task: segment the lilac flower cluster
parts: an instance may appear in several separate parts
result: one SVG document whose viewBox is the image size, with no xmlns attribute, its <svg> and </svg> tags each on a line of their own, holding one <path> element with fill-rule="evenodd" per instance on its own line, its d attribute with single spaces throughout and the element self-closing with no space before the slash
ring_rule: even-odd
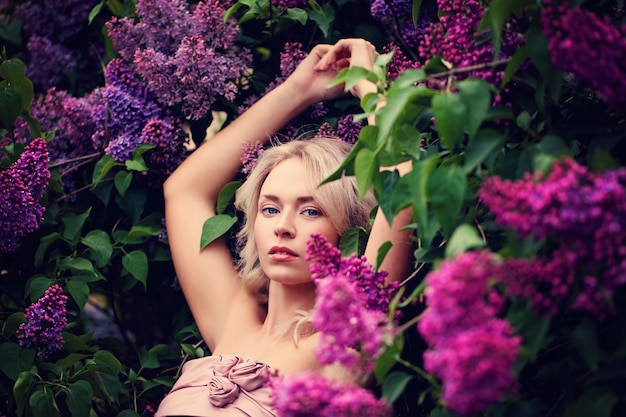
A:
<svg viewBox="0 0 626 417">
<path fill-rule="evenodd" d="M 306 372 L 284 376 L 276 376 L 271 379 L 273 404 L 279 417 L 383 417 L 391 415 L 391 407 L 382 399 L 377 399 L 370 391 L 354 385 L 332 382 L 314 372 Z"/>
<path fill-rule="evenodd" d="M 46 142 L 42 138 L 37 138 L 27 145 L 17 161 L 6 170 L 0 172 L 0 250 L 11 253 L 18 248 L 21 237 L 38 229 L 40 224 L 43 220 L 43 215 L 45 208 L 38 202 L 42 197 L 50 177 L 50 172 L 48 168 L 49 156 Z"/>
<path fill-rule="evenodd" d="M 311 262 L 310 266 L 312 278 L 317 287 L 316 301 L 312 314 L 313 325 L 321 333 L 320 342 L 315 351 L 318 360 L 324 364 L 338 362 L 348 368 L 360 367 L 365 371 L 370 370 L 378 355 L 385 338 L 392 331 L 386 322 L 386 315 L 392 293 L 397 289 L 397 283 L 386 285 L 386 272 L 375 272 L 365 258 L 354 255 L 347 258 L 341 258 L 341 252 L 326 240 L 322 235 L 314 234 L 308 243 L 307 252 L 307 260 Z"/>
<path fill-rule="evenodd" d="M 477 42 L 476 31 L 485 11 L 484 6 L 477 0 L 437 0 L 441 16 L 438 22 L 433 22 L 425 32 L 423 38 L 419 43 L 418 50 L 420 57 L 425 60 L 439 54 L 455 68 L 461 68 L 488 63 L 494 60 L 492 43 L 488 42 Z M 511 56 L 514 50 L 522 41 L 521 35 L 513 31 L 508 27 L 503 31 L 502 52 L 504 56 Z M 502 78 L 502 72 L 489 68 L 477 70 L 460 77 L 475 76 L 486 80 L 495 85 L 499 84 Z"/>
<path fill-rule="evenodd" d="M 253 146 L 249 142 L 245 142 L 243 146 L 244 154 L 241 159 L 242 167 L 241 171 L 244 175 L 248 175 L 252 171 L 256 165 L 260 156 L 262 155 L 263 151 L 263 146 L 258 140 Z"/>
<path fill-rule="evenodd" d="M 490 286 L 490 282 L 499 280 L 504 271 L 489 252 L 481 251 L 465 253 L 443 262 L 438 269 L 426 276 L 426 291 L 427 307 L 417 328 L 430 347 L 424 354 L 425 369 L 443 381 L 442 399 L 448 408 L 463 415 L 484 411 L 491 405 L 516 388 L 513 366 L 520 348 L 521 338 L 514 334 L 514 328 L 505 320 L 497 317 L 505 299 Z"/>
<path fill-rule="evenodd" d="M 549 47 L 552 62 L 559 68 L 573 74 L 576 81 L 592 87 L 609 105 L 613 110 L 622 113 L 626 107 L 626 84 L 624 80 L 626 76 L 626 26 L 614 24 L 609 16 L 598 16 L 593 11 L 580 8 L 572 8 L 569 1 L 553 0 L 546 0 L 542 11 L 541 22 L 545 34 L 549 40 Z"/>
<path fill-rule="evenodd" d="M 352 114 L 347 114 L 339 119 L 337 123 L 337 131 L 327 122 L 324 122 L 317 131 L 317 136 L 321 137 L 332 138 L 344 141 L 353 145 L 357 140 L 364 123 L 360 121 L 355 122 Z"/>
<path fill-rule="evenodd" d="M 394 80 L 400 76 L 404 72 L 408 70 L 413 69 L 419 68 L 421 64 L 413 61 L 407 57 L 403 51 L 394 43 L 391 43 L 383 47 L 383 53 L 388 53 L 394 50 L 394 54 L 389 64 L 388 69 L 387 76 L 389 80 Z"/>
<path fill-rule="evenodd" d="M 30 306 L 26 310 L 26 322 L 21 324 L 17 330 L 17 334 L 20 346 L 25 347 L 37 347 L 37 357 L 45 359 L 49 354 L 61 349 L 64 343 L 62 336 L 62 331 L 67 324 L 66 311 L 67 296 L 63 294 L 63 291 L 59 285 L 54 284 L 45 291 L 44 296 Z"/>
<path fill-rule="evenodd" d="M 276 5 L 281 8 L 299 8 L 307 5 L 308 4 L 308 0 L 277 0 Z"/>
<path fill-rule="evenodd" d="M 626 284 L 626 277 L 623 273 L 626 267 L 626 169 L 610 170 L 603 173 L 594 173 L 571 159 L 566 158 L 556 162 L 546 177 L 542 173 L 526 174 L 522 179 L 513 181 L 492 177 L 484 180 L 478 195 L 495 216 L 497 224 L 516 230 L 523 238 L 531 236 L 537 239 L 548 239 L 552 244 L 552 250 L 531 261 L 511 261 L 511 271 L 518 271 L 510 278 L 509 289 L 513 294 L 528 297 L 540 312 L 556 312 L 559 303 L 570 297 L 573 288 L 581 287 L 571 307 L 591 312 L 602 318 L 611 311 L 610 299 L 617 287 Z"/>
<path fill-rule="evenodd" d="M 75 73 L 78 78 L 78 83 L 93 87 L 93 80 L 85 79 L 90 72 L 86 71 L 87 67 L 96 67 L 97 62 L 86 47 L 82 48 L 77 46 L 87 29 L 89 13 L 94 4 L 81 0 L 70 0 L 60 3 L 53 0 L 30 0 L 16 5 L 14 15 L 22 21 L 24 34 L 28 39 L 27 47 L 28 55 L 27 75 L 35 85 L 45 90 L 66 81 L 67 74 Z"/>
<path fill-rule="evenodd" d="M 237 49 L 235 44 L 238 28 L 232 21 L 223 22 L 224 8 L 219 0 L 204 0 L 190 8 L 185 0 L 139 0 L 136 7 L 138 21 L 131 18 L 114 18 L 106 24 L 114 46 L 125 60 L 134 64 L 135 69 L 163 105 L 170 106 L 180 105 L 183 112 L 188 119 L 199 119 L 205 116 L 219 95 L 232 101 L 238 91 L 236 83 L 251 61 L 251 56 L 247 49 Z M 171 28 L 167 37 L 162 36 L 162 27 Z"/>
</svg>

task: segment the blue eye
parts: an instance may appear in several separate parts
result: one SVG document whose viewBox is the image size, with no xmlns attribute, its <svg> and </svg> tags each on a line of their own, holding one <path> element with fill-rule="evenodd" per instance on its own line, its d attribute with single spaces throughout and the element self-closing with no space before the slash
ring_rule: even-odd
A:
<svg viewBox="0 0 626 417">
<path fill-rule="evenodd" d="M 309 217 L 317 217 L 322 215 L 321 211 L 313 208 L 308 208 L 303 210 L 303 214 Z"/>
<path fill-rule="evenodd" d="M 271 215 L 278 214 L 279 212 L 277 208 L 269 206 L 271 207 L 263 207 L 261 210 L 262 213 L 266 215 Z"/>
</svg>

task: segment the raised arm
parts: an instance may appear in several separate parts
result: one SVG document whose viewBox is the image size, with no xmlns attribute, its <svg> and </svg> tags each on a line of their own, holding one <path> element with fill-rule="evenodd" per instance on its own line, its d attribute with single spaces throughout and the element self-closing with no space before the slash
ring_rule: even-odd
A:
<svg viewBox="0 0 626 417">
<path fill-rule="evenodd" d="M 379 246 L 389 241 L 393 244 L 379 268 L 388 272 L 390 281 L 402 280 L 408 276 L 413 266 L 411 262 L 414 246 L 411 240 L 411 232 L 402 229 L 411 222 L 412 213 L 411 209 L 406 209 L 397 214 L 390 226 L 380 208 L 375 218 L 365 251 L 365 255 L 368 260 L 373 261 L 377 259 Z M 330 68 L 339 69 L 352 66 L 358 66 L 372 70 L 376 53 L 374 46 L 367 41 L 347 39 L 338 42 L 330 48 L 318 64 L 316 68 L 323 70 Z M 361 100 L 368 93 L 376 92 L 377 88 L 374 84 L 366 80 L 362 80 L 353 87 L 350 92 Z M 411 170 L 411 163 L 407 162 L 394 167 L 387 167 L 382 169 L 397 169 L 402 176 Z M 372 114 L 368 119 L 370 125 L 375 124 L 375 118 Z M 385 103 L 381 101 L 377 106 L 382 107 Z"/>
<path fill-rule="evenodd" d="M 337 74 L 334 70 L 317 70 L 313 68 L 330 46 L 321 44 L 313 49 L 288 80 L 267 94 L 235 120 L 191 154 L 164 183 L 166 221 L 171 252 L 178 279 L 188 304 L 204 340 L 212 350 L 220 334 L 230 307 L 241 292 L 241 284 L 236 272 L 233 260 L 225 241 L 220 238 L 200 251 L 200 240 L 203 223 L 209 218 L 216 215 L 215 209 L 218 195 L 223 186 L 234 178 L 240 169 L 244 143 L 265 142 L 294 117 L 313 103 L 335 97 L 342 93 L 341 87 L 330 89 L 326 87 Z M 255 315 L 255 311 L 244 308 L 239 314 Z"/>
</svg>

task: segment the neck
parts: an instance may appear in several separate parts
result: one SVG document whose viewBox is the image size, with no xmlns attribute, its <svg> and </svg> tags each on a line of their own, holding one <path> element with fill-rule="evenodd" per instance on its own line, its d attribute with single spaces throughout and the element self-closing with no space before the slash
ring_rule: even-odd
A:
<svg viewBox="0 0 626 417">
<path fill-rule="evenodd" d="M 286 332 L 291 337 L 290 331 L 293 331 L 293 320 L 295 312 L 299 310 L 309 311 L 313 308 L 315 301 L 315 284 L 312 282 L 300 285 L 285 285 L 274 281 L 270 281 L 269 286 L 268 311 L 267 316 L 263 324 L 263 332 L 271 336 L 280 336 Z"/>
</svg>

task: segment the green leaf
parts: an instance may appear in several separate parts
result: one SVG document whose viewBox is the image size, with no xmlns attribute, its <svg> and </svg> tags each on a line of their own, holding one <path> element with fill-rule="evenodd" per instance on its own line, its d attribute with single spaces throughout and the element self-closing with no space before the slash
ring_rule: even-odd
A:
<svg viewBox="0 0 626 417">
<path fill-rule="evenodd" d="M 322 9 L 318 6 L 308 10 L 308 18 L 317 24 L 318 27 L 321 31 L 325 37 L 327 37 L 331 25 L 334 21 L 335 17 L 335 11 L 330 2 L 325 4 Z M 312 0 L 309 3 L 316 3 Z"/>
<path fill-rule="evenodd" d="M 118 417 L 140 417 L 140 415 L 135 411 L 130 409 L 126 409 L 121 411 L 115 416 Z"/>
<path fill-rule="evenodd" d="M 413 376 L 405 372 L 400 371 L 396 371 L 391 373 L 387 376 L 383 382 L 382 387 L 382 396 L 386 399 L 389 404 L 391 404 L 395 402 L 405 390 L 406 386 L 413 378 Z"/>
<path fill-rule="evenodd" d="M 386 241 L 378 248 L 377 257 L 375 267 L 376 270 L 378 270 L 382 264 L 384 260 L 384 259 L 389 251 L 393 246 L 393 243 L 390 241 Z"/>
<path fill-rule="evenodd" d="M 94 355 L 94 361 L 100 364 L 103 364 L 117 371 L 121 371 L 123 368 L 121 362 L 110 352 L 103 350 L 98 350 Z"/>
<path fill-rule="evenodd" d="M 166 344 L 158 344 L 150 349 L 150 350 L 141 354 L 140 361 L 142 368 L 153 369 L 160 368 L 161 364 L 158 357 L 169 352 L 169 348 Z"/>
<path fill-rule="evenodd" d="M 124 269 L 128 271 L 136 280 L 142 283 L 145 289 L 147 284 L 148 266 L 148 260 L 146 255 L 143 251 L 135 250 L 123 256 L 122 261 Z"/>
<path fill-rule="evenodd" d="M 6 342 L 1 344 L 0 345 L 0 358 L 3 358 L 0 361 L 0 371 L 1 371 L 12 380 L 16 380 L 18 378 L 21 371 L 20 367 L 19 352 L 19 348 L 18 343 Z"/>
<path fill-rule="evenodd" d="M 128 160 L 125 161 L 125 167 L 129 170 L 133 171 L 144 172 L 148 170 L 148 168 L 143 157 L 138 157 L 138 159 Z"/>
<path fill-rule="evenodd" d="M 120 171 L 115 174 L 114 180 L 114 184 L 119 194 L 123 196 L 130 185 L 132 181 L 132 172 L 124 171 Z"/>
<path fill-rule="evenodd" d="M 51 390 L 41 390 L 33 393 L 29 400 L 29 404 L 32 410 L 35 417 L 60 417 L 60 412 L 57 405 L 55 400 L 54 395 Z"/>
<path fill-rule="evenodd" d="M 308 18 L 307 13 L 305 10 L 298 8 L 288 8 L 286 14 L 289 19 L 294 21 L 302 25 L 306 24 Z"/>
<path fill-rule="evenodd" d="M 6 129 L 13 130 L 13 126 L 17 118 L 22 111 L 23 99 L 18 90 L 12 86 L 7 86 L 9 87 L 0 88 L 0 120 Z"/>
<path fill-rule="evenodd" d="M 429 179 L 438 161 L 438 156 L 432 156 L 422 161 L 413 163 L 413 170 L 403 176 L 400 181 L 407 181 L 413 185 L 412 190 L 412 205 L 415 211 L 415 215 L 417 220 L 420 242 L 425 249 L 429 248 L 435 234 L 430 226 L 430 217 L 428 205 L 428 198 L 429 194 L 428 189 Z"/>
<path fill-rule="evenodd" d="M 460 95 L 465 104 L 467 111 L 467 116 L 465 130 L 468 135 L 470 140 L 473 138 L 485 119 L 487 119 L 491 104 L 491 92 L 494 88 L 488 83 L 482 79 L 470 78 L 459 82 L 458 86 L 460 90 Z"/>
<path fill-rule="evenodd" d="M 34 88 L 31 80 L 26 77 L 25 72 L 25 66 L 21 59 L 16 58 L 6 60 L 0 64 L 0 75 L 8 81 L 10 87 L 17 89 L 21 97 L 21 104 L 20 113 L 23 111 L 28 111 L 34 98 Z"/>
<path fill-rule="evenodd" d="M 45 253 L 48 248 L 53 242 L 61 237 L 60 233 L 54 232 L 41 238 L 39 245 L 35 254 L 34 264 L 36 268 L 40 267 L 43 261 Z"/>
<path fill-rule="evenodd" d="M 432 109 L 436 122 L 436 126 L 443 145 L 447 149 L 453 150 L 461 142 L 468 115 L 468 111 L 466 103 L 459 94 L 446 93 L 437 95 L 432 100 Z"/>
<path fill-rule="evenodd" d="M 354 167 L 356 180 L 359 191 L 359 197 L 363 198 L 370 188 L 373 181 L 373 176 L 376 169 L 375 153 L 369 149 L 365 148 L 360 150 L 358 154 L 356 155 Z"/>
<path fill-rule="evenodd" d="M 515 52 L 507 64 L 505 68 L 503 77 L 502 81 L 500 85 L 500 89 L 504 88 L 513 78 L 517 71 L 522 65 L 529 57 L 527 46 L 523 46 Z"/>
<path fill-rule="evenodd" d="M 567 331 L 566 334 L 590 370 L 594 372 L 598 370 L 598 364 L 600 357 L 600 351 L 596 326 L 593 322 L 587 319 L 583 319 L 576 327 L 573 331 Z"/>
<path fill-rule="evenodd" d="M 92 176 L 92 183 L 91 190 L 95 189 L 98 184 L 105 178 L 108 173 L 116 164 L 116 163 L 112 156 L 105 154 L 101 158 L 94 166 L 94 170 Z"/>
<path fill-rule="evenodd" d="M 90 248 L 90 257 L 94 260 L 97 267 L 102 267 L 108 264 L 113 251 L 113 247 L 109 235 L 103 230 L 96 229 L 89 232 L 80 240 L 81 243 Z"/>
<path fill-rule="evenodd" d="M 82 257 L 74 258 L 70 257 L 60 258 L 57 264 L 58 268 L 62 270 L 73 270 L 81 272 L 87 272 L 95 275 L 94 266 L 90 260 Z"/>
<path fill-rule="evenodd" d="M 358 256 L 362 256 L 364 252 L 367 243 L 368 235 L 367 231 L 361 227 L 353 227 L 346 230 L 340 239 L 338 247 L 341 251 L 343 257 L 349 256 L 352 254 L 357 254 Z"/>
<path fill-rule="evenodd" d="M 27 400 L 26 393 L 30 391 L 31 385 L 31 381 L 35 380 L 36 382 L 38 376 L 37 373 L 30 371 L 25 371 L 20 373 L 13 387 L 13 393 L 17 406 L 17 412 L 18 416 L 22 416 Z"/>
<path fill-rule="evenodd" d="M 404 346 L 404 337 L 401 333 L 393 342 L 378 358 L 375 365 L 375 375 L 377 383 L 382 383 L 385 377 L 391 369 L 396 364 Z"/>
<path fill-rule="evenodd" d="M 93 7 L 89 14 L 88 22 L 90 25 L 95 18 L 100 12 L 106 0 L 102 0 L 102 2 Z"/>
<path fill-rule="evenodd" d="M 26 296 L 30 295 L 31 301 L 34 302 L 39 298 L 42 297 L 45 292 L 55 281 L 45 276 L 40 276 L 42 275 L 33 277 L 28 283 L 27 286 Z"/>
<path fill-rule="evenodd" d="M 567 406 L 564 413 L 564 417 L 586 417 L 590 416 L 597 417 L 611 417 L 616 404 L 621 400 L 610 386 L 595 386 L 586 390 L 578 397 L 574 403 Z"/>
<path fill-rule="evenodd" d="M 428 200 L 432 205 L 433 210 L 445 234 L 449 236 L 455 228 L 465 197 L 467 186 L 467 179 L 461 167 L 453 165 L 438 168 L 430 175 L 428 185 Z"/>
<path fill-rule="evenodd" d="M 502 133 L 491 129 L 483 129 L 478 131 L 476 135 L 469 143 L 465 153 L 465 163 L 463 168 L 466 175 L 472 172 L 475 168 L 480 166 L 485 161 L 497 150 L 501 148 L 504 142 L 504 138 Z"/>
<path fill-rule="evenodd" d="M 228 206 L 234 201 L 237 189 L 243 184 L 239 181 L 234 181 L 226 184 L 220 191 L 217 202 L 216 206 L 216 210 L 217 214 L 223 214 Z"/>
<path fill-rule="evenodd" d="M 229 231 L 233 225 L 237 222 L 237 217 L 224 214 L 218 214 L 218 215 L 208 218 L 203 225 L 200 243 L 200 250 L 204 249 L 209 244 Z"/>
<path fill-rule="evenodd" d="M 93 396 L 93 391 L 91 385 L 86 381 L 80 380 L 71 384 L 65 389 L 66 395 L 66 404 L 73 417 L 84 417 L 90 415 L 91 403 Z"/>
<path fill-rule="evenodd" d="M 86 220 L 89 216 L 91 211 L 91 207 L 84 212 L 79 214 L 71 213 L 66 213 L 61 219 L 64 226 L 63 229 L 63 237 L 73 244 L 77 243 L 83 227 Z"/>
<path fill-rule="evenodd" d="M 75 301 L 79 308 L 83 309 L 88 297 L 90 293 L 90 289 L 87 283 L 84 282 L 84 281 L 71 279 L 67 281 L 67 288 L 70 294 Z"/>
<path fill-rule="evenodd" d="M 471 249 L 479 247 L 484 247 L 486 244 L 475 229 L 471 226 L 467 224 L 463 224 L 455 229 L 445 248 L 445 256 L 448 258 L 460 253 L 463 253 Z"/>
</svg>

